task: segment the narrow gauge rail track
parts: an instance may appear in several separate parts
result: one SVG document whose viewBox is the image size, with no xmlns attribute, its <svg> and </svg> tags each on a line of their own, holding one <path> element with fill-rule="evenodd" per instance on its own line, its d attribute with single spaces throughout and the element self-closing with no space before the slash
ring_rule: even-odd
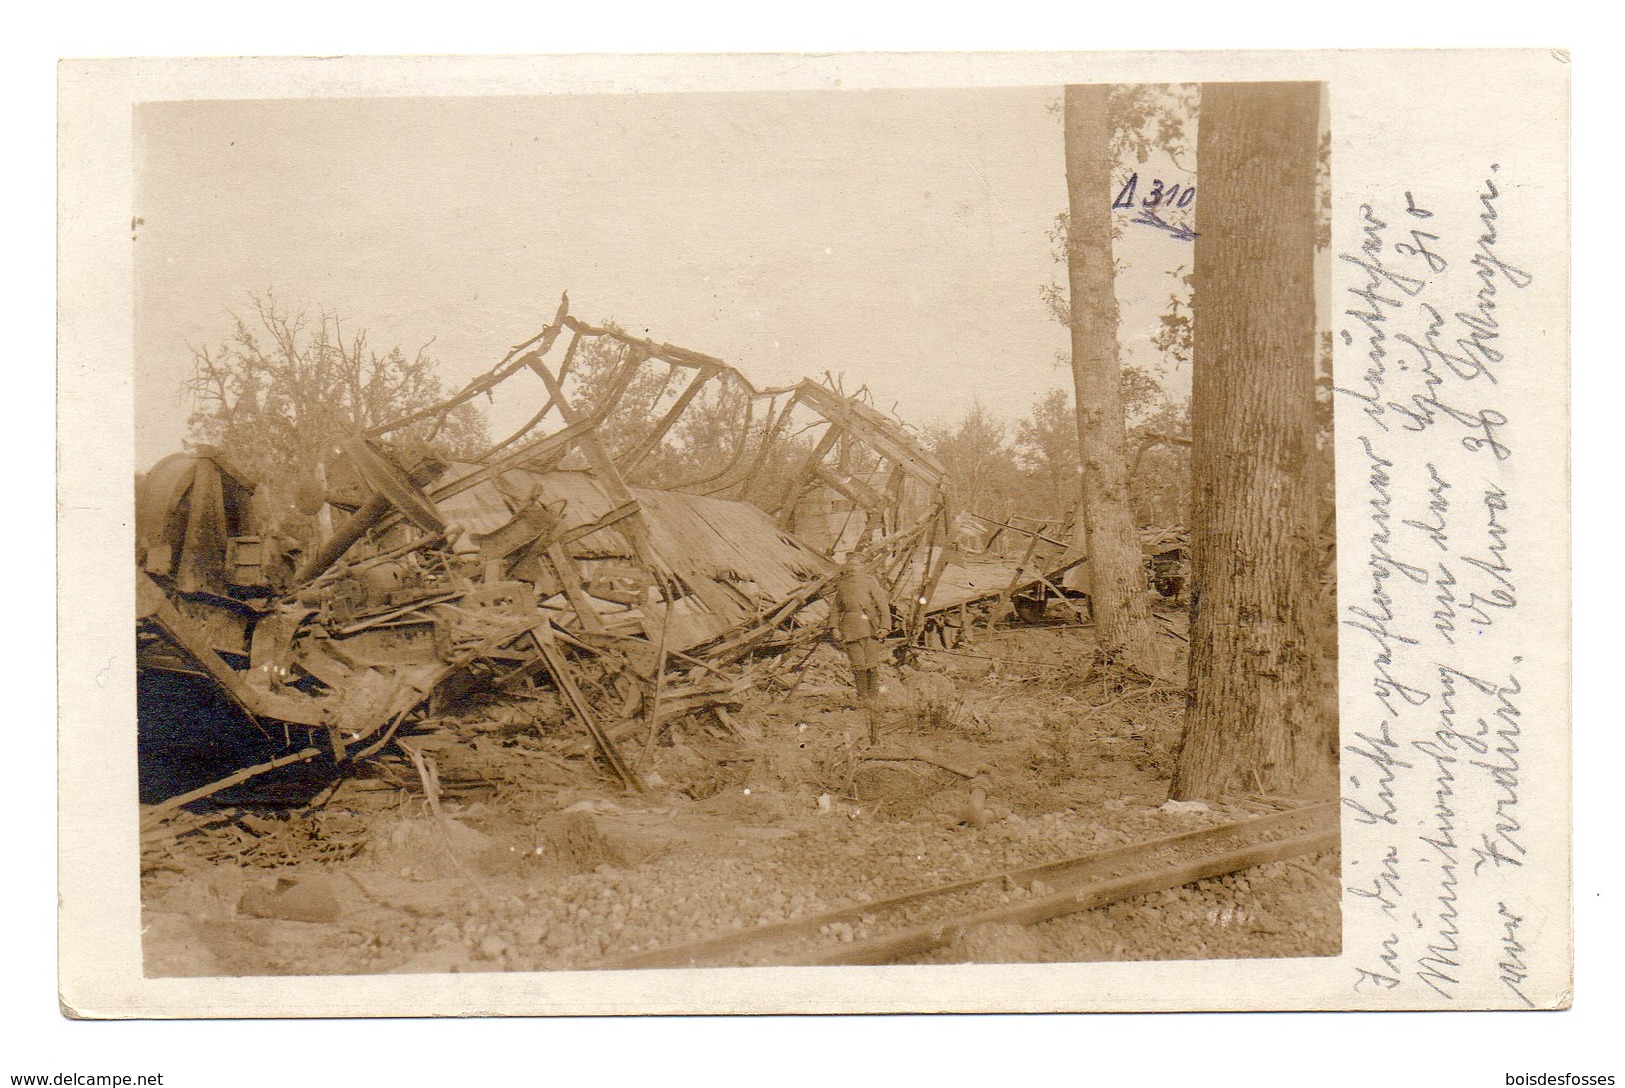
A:
<svg viewBox="0 0 1625 1088">
<path fill-rule="evenodd" d="M 872 965 L 893 963 L 951 943 L 963 932 L 987 924 L 1031 925 L 1070 913 L 1094 909 L 1131 896 L 1168 889 L 1279 860 L 1338 849 L 1338 803 L 1328 802 L 941 886 L 839 909 L 795 921 L 733 932 L 697 942 L 631 954 L 598 965 L 609 969 L 763 965 Z"/>
</svg>

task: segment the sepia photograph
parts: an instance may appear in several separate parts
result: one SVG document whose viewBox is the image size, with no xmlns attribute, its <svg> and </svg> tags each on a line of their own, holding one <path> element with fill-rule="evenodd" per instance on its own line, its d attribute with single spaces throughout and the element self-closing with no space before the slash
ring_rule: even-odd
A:
<svg viewBox="0 0 1625 1088">
<path fill-rule="evenodd" d="M 1311 957 L 1340 952 L 1334 475 L 1328 277 L 1333 175 L 1324 83 L 1254 82 L 861 91 L 159 102 L 135 107 L 136 640 L 143 972 L 158 977 Z"/>
<path fill-rule="evenodd" d="M 1523 50 L 144 59 L 67 61 L 60 66 L 58 1000 L 70 1019 L 1569 1009 L 1578 896 L 1570 726 L 1568 53 Z"/>
</svg>

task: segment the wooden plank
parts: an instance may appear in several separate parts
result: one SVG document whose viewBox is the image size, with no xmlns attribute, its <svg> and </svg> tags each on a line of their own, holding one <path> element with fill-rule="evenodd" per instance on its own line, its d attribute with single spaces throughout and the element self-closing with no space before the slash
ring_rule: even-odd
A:
<svg viewBox="0 0 1625 1088">
<path fill-rule="evenodd" d="M 310 747 L 263 763 L 245 768 L 226 777 L 184 794 L 166 800 L 147 809 L 144 815 L 150 818 L 160 818 L 193 802 L 203 799 L 231 786 L 239 784 L 259 775 L 282 767 L 309 760 L 324 754 L 328 749 L 317 747 Z"/>
<path fill-rule="evenodd" d="M 642 512 L 642 505 L 638 500 L 634 499 L 615 507 L 605 514 L 592 522 L 573 529 L 557 538 L 556 543 L 560 545 L 569 544 L 615 525 L 624 519 Z"/>
<path fill-rule="evenodd" d="M 399 430 L 413 423 L 438 415 L 443 415 L 483 392 L 487 392 L 526 365 L 532 356 L 545 356 L 564 327 L 573 320 L 568 317 L 568 297 L 566 292 L 562 297 L 553 322 L 534 337 L 511 349 L 508 355 L 496 368 L 471 382 L 461 390 L 444 400 L 413 413 L 383 423 L 365 432 L 365 437 L 373 437 Z"/>
<path fill-rule="evenodd" d="M 645 715 L 648 727 L 648 734 L 638 760 L 636 771 L 641 775 L 652 753 L 659 730 L 659 710 L 665 684 L 668 646 L 667 639 L 670 625 L 663 619 L 660 625 L 656 648 L 656 658 L 652 681 L 652 688 Z M 664 602 L 668 613 L 670 609 L 670 602 Z"/>
<path fill-rule="evenodd" d="M 591 737 L 601 757 L 619 779 L 629 788 L 639 792 L 642 787 L 636 776 L 625 766 L 614 743 L 601 727 L 573 677 L 570 664 L 554 639 L 538 634 L 537 639 L 544 660 L 558 690 Z"/>
<path fill-rule="evenodd" d="M 619 329 L 591 325 L 572 316 L 562 316 L 562 323 L 578 335 L 609 338 L 645 351 L 649 357 L 689 368 L 715 368 L 737 373 L 735 369 L 722 360 L 693 350 L 630 335 Z"/>
<path fill-rule="evenodd" d="M 788 484 L 778 503 L 769 513 L 777 517 L 798 502 L 811 483 L 821 462 L 835 445 L 843 432 L 842 425 L 832 420 L 815 448 L 809 454 L 800 471 Z"/>
<path fill-rule="evenodd" d="M 919 589 L 911 595 L 909 612 L 905 632 L 911 637 L 917 633 L 923 625 L 930 600 L 934 594 L 948 564 L 949 549 L 947 543 L 946 510 L 933 522 L 930 535 L 927 539 L 926 548 L 927 561 L 926 574 Z M 935 545 L 939 527 L 942 531 L 943 545 L 939 550 Z"/>
<path fill-rule="evenodd" d="M 971 513 L 971 517 L 986 523 L 997 526 L 1002 530 L 1009 530 L 1030 537 L 1034 537 L 1063 549 L 1068 549 L 1072 546 L 1061 541 L 1040 533 L 1022 528 L 1013 524 Z"/>
<path fill-rule="evenodd" d="M 844 398 L 807 379 L 799 387 L 802 397 L 833 422 L 839 421 L 844 429 L 916 477 L 933 486 L 940 482 L 947 474 L 945 466 L 901 434 L 901 428 L 894 426 L 882 416 L 848 398 Z"/>
<path fill-rule="evenodd" d="M 592 605 L 583 586 L 585 580 L 578 564 L 565 551 L 561 543 L 555 542 L 546 547 L 546 556 L 584 631 L 590 634 L 604 634 L 606 629 L 596 610 Z"/>
<path fill-rule="evenodd" d="M 318 702 L 305 696 L 259 690 L 248 685 L 243 675 L 226 664 L 213 649 L 206 637 L 198 632 L 196 625 L 173 606 L 157 583 L 144 573 L 137 572 L 137 620 L 146 620 L 156 625 L 189 656 L 198 662 L 208 675 L 257 725 L 260 718 L 270 718 L 298 725 L 321 726 L 325 724 Z"/>
<path fill-rule="evenodd" d="M 658 578 L 671 573 L 682 579 L 707 608 L 720 617 L 728 617 L 734 605 L 704 574 L 685 562 L 682 555 L 664 556 L 655 548 L 641 507 L 639 512 L 626 519 L 622 531 L 632 546 L 638 560 Z M 578 438 L 577 444 L 596 473 L 598 486 L 617 504 L 636 501 L 629 487 L 595 433 L 589 430 Z M 565 396 L 557 379 L 541 360 L 532 360 L 532 367 L 558 402 L 561 415 L 569 424 L 575 424 L 580 418 Z M 663 594 L 672 597 L 668 589 Z"/>
<path fill-rule="evenodd" d="M 991 631 L 994 625 L 1002 620 L 1010 608 L 1010 600 L 1018 588 L 1027 581 L 1023 576 L 1031 565 L 1039 540 L 1035 534 L 1030 539 L 1022 560 L 1013 573 L 1010 583 L 999 595 L 996 606 L 990 611 L 987 629 Z"/>
<path fill-rule="evenodd" d="M 759 622 L 718 643 L 705 648 L 706 656 L 715 661 L 723 661 L 743 648 L 762 638 L 827 589 L 839 572 L 832 572 L 821 579 L 806 584 L 803 588 L 784 600 Z"/>
<path fill-rule="evenodd" d="M 536 463 L 561 456 L 584 434 L 591 430 L 587 423 L 579 422 L 573 426 L 569 426 L 520 449 L 512 451 L 501 458 L 465 475 L 456 478 L 428 492 L 430 499 L 439 502 L 471 489 L 507 471 L 524 468 L 535 470 Z"/>
<path fill-rule="evenodd" d="M 739 493 L 740 499 L 748 499 L 752 491 L 752 485 L 759 477 L 771 448 L 777 441 L 798 402 L 798 395 L 792 391 L 787 402 L 775 417 L 773 403 L 769 403 L 769 421 L 764 430 L 757 454 L 744 478 L 745 486 Z"/>
<path fill-rule="evenodd" d="M 881 510 L 885 504 L 885 500 L 881 493 L 854 477 L 842 478 L 828 468 L 819 465 L 814 471 L 814 476 L 818 481 L 835 490 L 859 507 L 869 511 Z"/>
<path fill-rule="evenodd" d="M 577 439 L 577 448 L 581 450 L 598 476 L 597 482 L 616 505 L 635 501 L 629 487 L 590 425 Z M 636 553 L 638 559 L 653 573 L 671 569 L 654 550 L 641 513 L 629 518 L 623 532 Z M 558 379 L 540 359 L 533 357 L 530 362 L 532 369 L 543 381 L 550 395 L 557 401 L 561 416 L 571 427 L 582 420 L 567 398 Z"/>
</svg>

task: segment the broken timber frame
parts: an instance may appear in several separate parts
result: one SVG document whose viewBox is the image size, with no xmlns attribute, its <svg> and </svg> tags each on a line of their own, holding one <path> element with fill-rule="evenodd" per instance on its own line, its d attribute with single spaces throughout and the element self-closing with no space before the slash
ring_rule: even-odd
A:
<svg viewBox="0 0 1625 1088">
<path fill-rule="evenodd" d="M 825 629 L 820 607 L 844 555 L 861 548 L 880 558 L 906 639 L 917 637 L 948 559 L 948 471 L 900 424 L 829 381 L 760 388 L 719 358 L 571 317 L 565 295 L 551 322 L 449 398 L 358 434 L 323 478 L 345 480 L 325 498 L 357 512 L 325 540 L 305 541 L 287 569 L 213 562 L 194 568 L 181 561 L 201 548 L 262 547 L 239 505 L 254 486 L 208 466 L 211 455 L 182 455 L 154 478 L 160 515 L 137 531 L 143 570 L 137 596 L 143 667 L 206 676 L 254 722 L 280 721 L 291 748 L 215 783 L 213 789 L 329 751 L 342 762 L 375 753 L 453 677 L 503 691 L 544 674 L 591 739 L 601 764 L 631 789 L 638 783 L 614 742 L 627 721 L 667 721 L 661 689 L 693 691 L 670 709 L 704 708 L 706 685 L 683 684 L 685 670 L 722 675 L 754 653 L 809 646 Z M 389 443 L 412 428 L 438 435 L 454 410 L 526 373 L 542 381 L 546 401 L 523 424 L 470 462 L 395 462 Z M 595 707 L 590 691 L 626 690 L 619 676 L 646 686 L 643 712 Z M 174 520 L 189 495 L 196 497 L 187 519 Z M 561 361 L 548 362 L 561 337 L 567 341 Z"/>
</svg>

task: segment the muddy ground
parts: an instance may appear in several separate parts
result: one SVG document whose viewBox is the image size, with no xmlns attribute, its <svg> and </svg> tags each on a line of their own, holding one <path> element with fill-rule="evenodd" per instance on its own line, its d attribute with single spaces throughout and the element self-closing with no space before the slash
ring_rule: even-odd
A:
<svg viewBox="0 0 1625 1088">
<path fill-rule="evenodd" d="M 536 738 L 534 723 L 522 716 L 481 721 L 457 743 L 427 737 L 420 746 L 440 781 L 437 799 L 409 760 L 399 754 L 335 785 L 307 807 L 244 809 L 181 822 L 143 849 L 145 969 L 151 976 L 524 971 L 606 966 L 616 958 L 985 874 L 1068 857 L 1273 811 L 1284 799 L 1254 798 L 1203 811 L 1164 810 L 1185 698 L 1178 686 L 1094 671 L 1089 630 L 1056 625 L 995 632 L 955 653 L 931 652 L 885 674 L 878 745 L 871 745 L 867 713 L 855 706 L 843 658 L 832 647 L 756 686 L 723 722 L 704 713 L 682 720 L 646 747 L 641 738 L 623 747 L 651 785 L 642 795 L 624 793 Z M 1337 855 L 1323 854 L 1274 864 L 1022 928 L 979 929 L 916 962 L 1039 962 L 1331 955 L 1338 951 L 1340 924 Z M 862 926 L 828 934 L 834 942 L 863 939 Z"/>
</svg>

